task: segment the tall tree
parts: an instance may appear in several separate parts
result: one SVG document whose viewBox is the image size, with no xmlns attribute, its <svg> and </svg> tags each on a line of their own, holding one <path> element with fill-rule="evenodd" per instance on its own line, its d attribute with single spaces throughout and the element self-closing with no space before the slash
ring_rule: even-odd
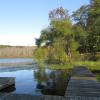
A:
<svg viewBox="0 0 100 100">
<path fill-rule="evenodd" d="M 100 0 L 91 0 L 91 2 L 88 15 L 88 33 L 89 33 L 88 37 L 88 41 L 89 45 L 88 43 L 89 51 L 94 54 L 95 53 L 100 50 L 100 28 L 99 30 L 100 24 Z"/>
<path fill-rule="evenodd" d="M 50 20 L 51 24 L 50 22 L 51 27 L 53 27 L 59 34 L 60 32 L 59 37 L 62 42 L 64 39 L 64 47 L 66 54 L 69 58 L 70 62 L 72 58 L 72 53 L 74 49 L 74 52 L 77 48 L 77 44 L 76 46 L 75 41 L 73 37 L 72 24 L 70 18 L 68 14 L 68 11 L 64 9 L 61 7 L 56 9 L 55 9 L 50 12 L 49 15 Z M 73 45 L 75 46 L 72 46 Z"/>
<path fill-rule="evenodd" d="M 79 25 L 84 29 L 86 29 L 87 25 L 88 13 L 88 9 L 90 8 L 86 5 L 81 6 L 78 10 L 77 9 L 74 13 L 73 11 L 72 17 L 76 23 L 78 25 Z"/>
<path fill-rule="evenodd" d="M 59 61 L 57 62 L 62 63 L 68 61 L 68 58 L 70 62 L 72 58 L 72 52 L 76 50 L 77 48 L 75 47 L 76 45 L 73 34 L 72 25 L 70 18 L 67 12 L 67 10 L 66 10 L 61 7 L 56 9 L 55 9 L 49 12 L 50 25 L 48 26 L 49 27 L 41 31 L 41 33 L 40 37 L 37 42 L 39 45 L 43 42 L 45 42 L 49 41 L 50 43 L 49 45 L 45 46 L 47 50 L 47 56 L 46 58 L 50 61 Z M 41 46 L 40 49 L 42 49 Z M 43 50 L 38 50 L 41 51 Z"/>
<path fill-rule="evenodd" d="M 88 36 L 87 29 L 88 16 L 88 12 L 89 6 L 87 5 L 83 5 L 85 6 L 82 6 L 77 10 L 73 12 L 72 17 L 75 23 L 73 26 L 74 35 L 75 39 L 79 44 L 78 51 L 82 53 L 89 51 L 87 49 L 87 34 Z"/>
<path fill-rule="evenodd" d="M 73 13 L 73 18 L 75 22 L 76 20 L 76 24 L 77 28 L 79 26 L 81 26 L 84 31 L 87 31 L 83 33 L 88 33 L 86 34 L 87 38 L 83 39 L 85 38 L 81 39 L 81 36 L 80 38 L 82 41 L 81 40 L 80 44 L 84 50 L 85 51 L 92 52 L 90 53 L 94 54 L 98 51 L 100 51 L 100 47 L 99 49 L 100 45 L 99 46 L 100 42 L 100 31 L 98 27 L 100 27 L 100 23 L 99 25 L 100 21 L 100 0 L 89 0 L 91 1 L 90 4 L 90 5 L 80 7 L 80 9 L 79 9 Z M 82 33 L 81 31 L 80 34 Z M 84 44 L 85 42 L 85 46 Z M 79 30 L 78 31 L 79 33 Z M 85 40 L 87 41 L 84 41 Z"/>
</svg>

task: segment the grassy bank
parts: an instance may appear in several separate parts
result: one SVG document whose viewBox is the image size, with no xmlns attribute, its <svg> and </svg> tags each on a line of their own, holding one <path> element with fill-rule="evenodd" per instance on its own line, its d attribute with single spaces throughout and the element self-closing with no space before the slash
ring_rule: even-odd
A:
<svg viewBox="0 0 100 100">
<path fill-rule="evenodd" d="M 100 62 L 98 60 L 97 62 L 93 61 L 82 61 L 78 62 L 75 62 L 74 65 L 79 66 L 86 66 L 88 69 L 93 70 L 100 70 Z"/>
<path fill-rule="evenodd" d="M 67 64 L 63 65 L 59 64 L 50 64 L 52 65 L 47 65 L 49 69 L 69 69 L 73 68 L 73 65 L 71 64 Z"/>
<path fill-rule="evenodd" d="M 98 80 L 100 81 L 100 73 L 95 75 Z"/>
<path fill-rule="evenodd" d="M 49 65 L 49 68 L 54 69 L 66 69 L 73 68 L 75 66 L 85 66 L 89 69 L 92 70 L 100 70 L 100 62 L 98 61 L 99 62 L 89 61 L 78 61 L 80 62 L 75 62 L 72 64 L 68 64 L 70 63 L 63 65 L 57 64 L 53 64 Z"/>
</svg>

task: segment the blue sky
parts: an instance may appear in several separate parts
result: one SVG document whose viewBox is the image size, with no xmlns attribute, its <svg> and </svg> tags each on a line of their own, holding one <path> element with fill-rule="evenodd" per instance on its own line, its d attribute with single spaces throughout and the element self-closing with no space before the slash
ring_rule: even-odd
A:
<svg viewBox="0 0 100 100">
<path fill-rule="evenodd" d="M 64 7 L 65 9 L 69 10 L 69 14 L 72 14 L 72 12 L 79 8 L 81 5 L 85 5 L 89 3 L 89 0 L 0 0 L 0 44 L 9 45 L 35 45 L 35 38 L 39 37 L 40 33 L 41 30 L 47 26 L 48 26 L 49 23 L 48 16 L 49 11 L 60 6 Z"/>
</svg>

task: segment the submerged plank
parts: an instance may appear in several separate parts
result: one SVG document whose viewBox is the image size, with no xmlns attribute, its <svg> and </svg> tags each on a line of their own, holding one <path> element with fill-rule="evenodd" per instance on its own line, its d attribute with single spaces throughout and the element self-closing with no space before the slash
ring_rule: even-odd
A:
<svg viewBox="0 0 100 100">
<path fill-rule="evenodd" d="M 93 73 L 86 68 L 84 67 L 78 67 L 73 69 L 71 79 L 70 79 L 66 90 L 65 97 L 71 97 L 69 98 L 74 97 L 72 98 L 77 97 L 81 97 L 79 98 L 83 97 L 85 98 L 88 97 L 86 98 L 92 97 L 90 98 L 95 98 L 95 100 L 100 100 L 100 84 L 96 78 L 94 77 Z M 80 99 L 76 98 L 78 99 L 74 99 L 77 100 L 82 100 Z M 84 100 L 86 99 L 81 99 Z"/>
<path fill-rule="evenodd" d="M 0 90 L 4 89 L 10 86 L 15 84 L 15 78 L 11 77 L 0 77 Z"/>
</svg>

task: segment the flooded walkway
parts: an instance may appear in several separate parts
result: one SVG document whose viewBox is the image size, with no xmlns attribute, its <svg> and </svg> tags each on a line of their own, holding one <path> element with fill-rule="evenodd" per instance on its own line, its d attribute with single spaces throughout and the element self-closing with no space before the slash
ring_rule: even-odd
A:
<svg viewBox="0 0 100 100">
<path fill-rule="evenodd" d="M 0 100 L 100 100 L 100 84 L 91 71 L 90 72 L 87 68 L 83 67 L 75 67 L 72 71 L 71 77 L 68 84 L 66 91 L 64 96 L 54 96 L 46 95 L 40 96 L 36 96 L 21 94 L 0 94 Z"/>
<path fill-rule="evenodd" d="M 83 67 L 77 67 L 72 70 L 72 75 L 67 88 L 65 96 L 70 98 L 78 98 L 74 100 L 99 100 L 100 100 L 100 84 L 91 71 L 90 72 L 87 68 Z M 75 99 L 71 99 L 73 100 Z M 81 99 L 78 99 L 79 98 Z M 83 98 L 85 99 L 82 99 Z"/>
<path fill-rule="evenodd" d="M 0 77 L 0 90 L 4 89 L 15 84 L 15 78 L 11 77 Z"/>
</svg>

